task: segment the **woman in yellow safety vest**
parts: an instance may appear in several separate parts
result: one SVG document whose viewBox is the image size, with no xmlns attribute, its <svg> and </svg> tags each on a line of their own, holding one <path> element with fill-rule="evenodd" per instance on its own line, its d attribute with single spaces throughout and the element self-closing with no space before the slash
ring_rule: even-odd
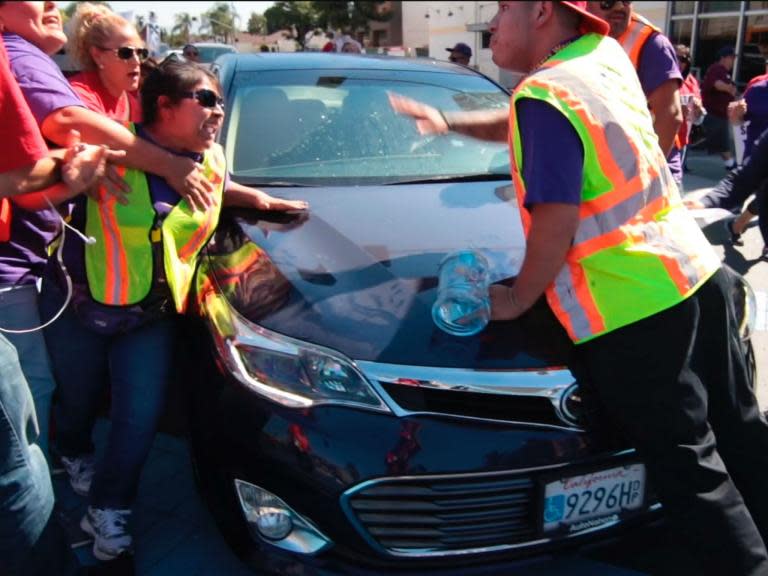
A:
<svg viewBox="0 0 768 576">
<path fill-rule="evenodd" d="M 41 307 L 44 315 L 55 313 L 61 306 L 71 278 L 72 304 L 45 334 L 58 386 L 56 413 L 56 446 L 67 466 L 73 490 L 87 496 L 89 505 L 80 527 L 94 537 L 94 556 L 107 561 L 131 550 L 132 538 L 125 526 L 136 496 L 140 473 L 150 449 L 172 375 L 174 354 L 174 315 L 185 311 L 198 256 L 216 227 L 223 201 L 262 208 L 293 209 L 306 207 L 306 203 L 273 198 L 260 191 L 228 182 L 224 154 L 215 139 L 225 117 L 221 89 L 214 75 L 194 63 L 170 60 L 162 64 L 148 76 L 142 90 L 143 123 L 128 125 L 136 135 L 176 155 L 193 159 L 214 188 L 211 205 L 204 211 L 196 210 L 160 177 L 133 169 L 120 169 L 131 190 L 128 203 L 122 204 L 101 191 L 75 207 L 71 223 L 84 234 L 87 241 L 65 236 L 62 265 L 52 258 L 44 283 Z M 111 429 L 103 459 L 95 463 L 91 433 L 107 381 L 111 388 Z"/>
</svg>

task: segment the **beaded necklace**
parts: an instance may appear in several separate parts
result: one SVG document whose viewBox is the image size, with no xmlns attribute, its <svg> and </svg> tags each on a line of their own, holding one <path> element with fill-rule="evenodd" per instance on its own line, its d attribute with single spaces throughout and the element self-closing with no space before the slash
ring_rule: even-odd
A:
<svg viewBox="0 0 768 576">
<path fill-rule="evenodd" d="M 531 68 L 527 75 L 531 75 L 537 71 L 553 56 L 558 52 L 573 42 L 581 37 L 581 35 L 577 35 L 561 42 L 554 46 L 535 66 Z"/>
</svg>

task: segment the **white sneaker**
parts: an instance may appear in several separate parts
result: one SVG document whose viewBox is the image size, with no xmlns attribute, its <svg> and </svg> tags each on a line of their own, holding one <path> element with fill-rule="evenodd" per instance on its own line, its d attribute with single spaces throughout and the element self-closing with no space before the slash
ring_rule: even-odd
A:
<svg viewBox="0 0 768 576">
<path fill-rule="evenodd" d="M 113 559 L 125 552 L 130 552 L 132 547 L 132 536 L 126 532 L 127 517 L 132 512 L 128 509 L 122 510 L 106 508 L 100 509 L 89 506 L 86 513 L 82 519 L 80 525 L 83 530 L 94 538 L 93 554 L 98 560 L 108 561 Z"/>
<path fill-rule="evenodd" d="M 61 457 L 61 461 L 69 477 L 70 484 L 74 492 L 81 496 L 87 496 L 90 490 L 93 477 L 95 473 L 95 459 L 93 455 L 88 455 L 84 456 L 72 458 Z"/>
</svg>

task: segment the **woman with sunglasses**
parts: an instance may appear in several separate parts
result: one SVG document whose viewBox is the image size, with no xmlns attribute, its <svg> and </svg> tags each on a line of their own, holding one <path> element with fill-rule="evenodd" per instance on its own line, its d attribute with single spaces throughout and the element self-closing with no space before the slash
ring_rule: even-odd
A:
<svg viewBox="0 0 768 576">
<path fill-rule="evenodd" d="M 249 207 L 264 201 L 263 207 L 304 208 L 306 203 L 279 201 L 254 189 L 229 185 L 223 151 L 214 141 L 225 117 L 220 85 L 213 74 L 197 64 L 169 59 L 148 75 L 142 90 L 143 123 L 130 125 L 137 136 L 175 154 L 198 161 L 215 189 L 213 207 L 198 212 L 163 179 L 135 170 L 126 171 L 125 178 L 133 188 L 127 206 L 106 199 L 90 199 L 73 214 L 72 224 L 95 240 L 87 244 L 71 242 L 64 250 L 64 262 L 74 287 L 73 303 L 45 334 L 58 386 L 58 402 L 56 407 L 57 449 L 71 461 L 94 461 L 91 434 L 105 383 L 111 383 L 111 429 L 102 461 L 97 462 L 93 481 L 79 485 L 88 495 L 89 506 L 80 526 L 94 537 L 94 556 L 106 561 L 131 550 L 132 538 L 125 526 L 136 496 L 141 471 L 150 449 L 174 370 L 176 314 L 185 312 L 198 255 L 216 227 L 222 203 Z M 43 279 L 42 312 L 59 309 L 65 297 L 66 272 L 60 269 Z"/>
<path fill-rule="evenodd" d="M 69 39 L 68 52 L 84 71 L 70 78 L 70 82 L 85 105 L 90 109 L 120 122 L 138 122 L 141 118 L 139 103 L 132 95 L 139 87 L 141 63 L 148 58 L 148 52 L 138 34 L 134 25 L 102 4 L 83 3 L 78 6 Z"/>
</svg>

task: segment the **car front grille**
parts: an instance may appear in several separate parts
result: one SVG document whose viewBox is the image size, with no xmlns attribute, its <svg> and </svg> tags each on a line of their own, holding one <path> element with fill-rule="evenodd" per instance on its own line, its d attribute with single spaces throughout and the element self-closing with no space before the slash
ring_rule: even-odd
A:
<svg viewBox="0 0 768 576">
<path fill-rule="evenodd" d="M 472 476 L 388 478 L 367 483 L 347 493 L 346 511 L 364 536 L 390 555 L 401 556 L 424 556 L 456 553 L 511 545 L 530 541 L 536 537 L 535 484 L 531 477 L 518 474 L 501 474 Z"/>
<path fill-rule="evenodd" d="M 381 382 L 382 387 L 399 406 L 411 412 L 427 412 L 506 421 L 556 426 L 565 426 L 568 424 L 559 418 L 551 400 L 545 397 L 464 392 L 414 387 Z"/>
</svg>

